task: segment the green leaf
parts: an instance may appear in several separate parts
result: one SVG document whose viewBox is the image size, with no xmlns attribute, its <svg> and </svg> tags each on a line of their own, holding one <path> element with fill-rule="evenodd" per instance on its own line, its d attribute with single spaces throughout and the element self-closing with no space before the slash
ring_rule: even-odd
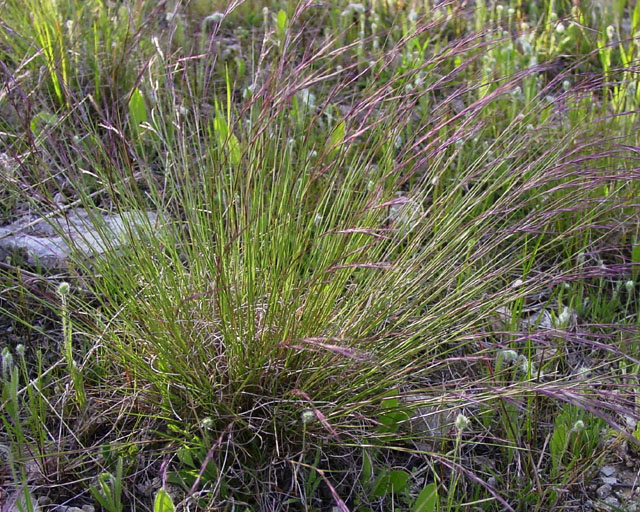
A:
<svg viewBox="0 0 640 512">
<path fill-rule="evenodd" d="M 373 485 L 371 493 L 371 497 L 374 499 L 379 498 L 387 494 L 389 490 L 390 485 L 388 472 L 382 472 L 376 479 Z"/>
<path fill-rule="evenodd" d="M 141 123 L 147 122 L 148 118 L 144 98 L 140 90 L 136 88 L 132 93 L 129 102 L 129 112 L 132 128 L 137 132 L 138 128 Z"/>
<path fill-rule="evenodd" d="M 175 512 L 175 506 L 170 496 L 163 487 L 161 488 L 156 495 L 154 502 L 154 512 Z"/>
<path fill-rule="evenodd" d="M 45 130 L 46 128 L 51 127 L 58 123 L 59 121 L 58 117 L 54 114 L 49 113 L 44 111 L 41 111 L 34 115 L 30 123 L 30 127 L 32 132 L 39 135 L 40 132 Z"/>
<path fill-rule="evenodd" d="M 225 148 L 228 152 L 230 162 L 234 165 L 238 165 L 240 163 L 242 151 L 241 150 L 240 144 L 237 138 L 231 131 L 225 119 L 219 114 L 214 120 L 214 129 L 216 132 L 219 145 Z"/>
<path fill-rule="evenodd" d="M 637 32 L 639 28 L 640 30 L 640 1 L 637 0 L 635 6 L 633 10 L 632 19 L 632 34 L 630 34 L 634 37 L 637 37 Z"/>
<path fill-rule="evenodd" d="M 367 449 L 363 449 L 363 465 L 361 477 L 361 482 L 364 484 L 368 484 L 371 480 L 373 476 L 373 465 L 371 456 Z"/>
<path fill-rule="evenodd" d="M 335 127 L 330 136 L 329 141 L 329 150 L 333 153 L 337 151 L 339 147 L 343 142 L 345 137 L 345 124 L 343 120 Z"/>
<path fill-rule="evenodd" d="M 437 484 L 433 482 L 423 488 L 413 505 L 412 512 L 435 512 L 438 499 Z"/>
<path fill-rule="evenodd" d="M 640 441 L 640 423 L 638 423 L 635 430 L 634 429 L 633 437 Z"/>
<path fill-rule="evenodd" d="M 635 243 L 632 249 L 632 280 L 637 281 L 640 274 L 640 240 Z M 640 0 L 639 0 L 637 5 L 640 5 Z"/>
<path fill-rule="evenodd" d="M 387 398 L 382 401 L 381 407 L 383 411 L 379 418 L 381 424 L 378 428 L 379 433 L 394 433 L 399 427 L 400 423 L 409 419 L 411 415 L 407 409 L 399 407 L 399 399 L 395 397 L 393 398 Z"/>
<path fill-rule="evenodd" d="M 401 470 L 394 470 L 389 473 L 389 481 L 391 490 L 395 493 L 401 493 L 407 488 L 408 482 L 411 476 L 407 471 Z"/>
<path fill-rule="evenodd" d="M 375 499 L 384 496 L 392 491 L 395 493 L 400 493 L 406 489 L 411 475 L 407 472 L 402 470 L 394 470 L 390 472 L 386 471 L 380 474 L 372 486 L 371 497 Z"/>
<path fill-rule="evenodd" d="M 568 436 L 568 427 L 562 422 L 556 422 L 552 436 L 549 445 L 549 450 L 551 455 L 553 471 L 557 471 L 560 467 L 565 452 L 567 448 Z"/>
<path fill-rule="evenodd" d="M 288 18 L 286 13 L 284 10 L 280 10 L 277 15 L 276 23 L 277 25 L 278 33 L 282 35 L 286 31 L 288 22 Z"/>
<path fill-rule="evenodd" d="M 387 398 L 382 401 L 381 406 L 382 409 L 393 409 L 397 408 L 399 403 L 399 399 L 396 397 L 392 398 Z"/>
<path fill-rule="evenodd" d="M 196 468 L 197 466 L 193 459 L 190 449 L 186 448 L 182 448 L 177 451 L 177 457 L 183 464 L 187 465 L 192 468 Z"/>
</svg>

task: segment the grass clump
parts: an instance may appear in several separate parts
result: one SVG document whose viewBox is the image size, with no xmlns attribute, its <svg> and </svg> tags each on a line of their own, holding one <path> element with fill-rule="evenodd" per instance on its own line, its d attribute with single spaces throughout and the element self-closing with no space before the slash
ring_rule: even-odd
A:
<svg viewBox="0 0 640 512">
<path fill-rule="evenodd" d="M 48 220 L 72 251 L 64 266 L 48 273 L 25 266 L 14 253 L 2 266 L 4 325 L 24 336 L 38 328 L 37 343 L 17 362 L 9 345 L 3 351 L 3 446 L 7 447 L 13 483 L 10 499 L 34 502 L 35 496 L 80 504 L 94 502 L 106 510 L 151 509 L 161 502 L 180 510 L 249 509 L 467 510 L 550 510 L 589 499 L 580 488 L 616 449 L 633 439 L 636 405 L 629 379 L 638 369 L 632 341 L 637 330 L 637 230 L 634 111 L 614 99 L 621 86 L 636 85 L 626 63 L 617 85 L 593 79 L 584 69 L 610 79 L 613 70 L 581 51 L 574 23 L 566 34 L 549 25 L 584 13 L 504 7 L 447 3 L 434 7 L 346 4 L 324 10 L 310 2 L 277 4 L 235 3 L 204 13 L 202 2 L 97 4 L 75 12 L 73 31 L 61 32 L 61 7 L 43 0 L 48 19 L 11 3 L 0 35 L 0 50 L 20 70 L 44 58 L 40 83 L 7 68 L 8 91 L 0 104 L 17 122 L 3 123 L 3 151 L 15 165 L 2 176 L 13 205 L 3 214 L 10 220 L 28 209 Z M 52 220 L 81 208 L 92 235 L 81 241 Z M 120 215 L 128 243 L 120 245 L 103 214 Z M 572 46 L 576 62 L 559 68 L 550 60 Z M 106 61 L 101 37 L 124 59 Z M 92 41 L 94 52 L 78 52 Z M 22 40 L 7 37 L 20 29 Z"/>
</svg>

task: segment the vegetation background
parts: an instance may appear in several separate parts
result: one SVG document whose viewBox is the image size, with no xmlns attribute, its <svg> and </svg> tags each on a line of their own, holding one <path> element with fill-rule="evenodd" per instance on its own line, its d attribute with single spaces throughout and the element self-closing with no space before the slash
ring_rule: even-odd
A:
<svg viewBox="0 0 640 512">
<path fill-rule="evenodd" d="M 0 264 L 1 422 L 0 500 L 2 510 L 223 510 L 358 510 L 455 511 L 638 510 L 640 264 L 638 135 L 640 2 L 631 0 L 457 1 L 288 1 L 0 0 L 0 225 L 30 216 L 29 230 L 40 221 L 62 239 L 72 254 L 54 268 L 46 268 L 25 251 L 12 251 Z M 72 213 L 82 212 L 88 239 L 64 228 Z M 124 246 L 105 218 L 118 215 L 126 233 Z"/>
</svg>

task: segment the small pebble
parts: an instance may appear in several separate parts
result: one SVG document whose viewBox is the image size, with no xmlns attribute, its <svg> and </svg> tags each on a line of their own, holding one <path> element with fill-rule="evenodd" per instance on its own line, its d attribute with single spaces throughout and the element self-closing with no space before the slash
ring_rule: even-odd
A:
<svg viewBox="0 0 640 512">
<path fill-rule="evenodd" d="M 611 494 L 612 489 L 611 485 L 608 484 L 604 484 L 598 488 L 596 492 L 597 496 L 601 499 L 603 499 L 607 497 Z"/>
<path fill-rule="evenodd" d="M 600 473 L 606 477 L 608 477 L 612 476 L 615 472 L 615 468 L 613 466 L 607 465 L 609 466 L 604 466 L 600 469 Z"/>
<path fill-rule="evenodd" d="M 615 507 L 619 507 L 620 503 L 618 499 L 617 498 L 613 496 L 610 496 L 605 499 L 604 500 L 605 503 L 610 506 Z"/>
</svg>

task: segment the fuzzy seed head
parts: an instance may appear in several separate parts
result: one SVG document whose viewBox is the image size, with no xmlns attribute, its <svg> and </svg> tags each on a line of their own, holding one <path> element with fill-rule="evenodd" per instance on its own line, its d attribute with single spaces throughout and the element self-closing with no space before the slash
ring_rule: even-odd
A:
<svg viewBox="0 0 640 512">
<path fill-rule="evenodd" d="M 2 377 L 7 378 L 9 372 L 13 366 L 13 357 L 8 347 L 4 347 L 1 354 Z"/>
<path fill-rule="evenodd" d="M 464 415 L 460 413 L 460 414 L 457 415 L 455 422 L 455 426 L 457 430 L 461 433 L 462 432 L 468 428 L 470 424 L 470 420 Z"/>
<path fill-rule="evenodd" d="M 562 326 L 566 325 L 569 321 L 570 317 L 570 313 L 569 308 L 565 306 L 562 312 L 558 317 L 558 323 Z"/>
<path fill-rule="evenodd" d="M 70 286 L 68 282 L 64 282 L 60 283 L 57 289 L 57 293 L 62 297 L 64 297 L 68 295 L 70 290 Z"/>
<path fill-rule="evenodd" d="M 205 24 L 212 23 L 217 23 L 223 20 L 224 18 L 224 14 L 220 12 L 215 12 L 204 18 L 204 20 Z"/>
<path fill-rule="evenodd" d="M 615 28 L 613 25 L 609 25 L 606 29 L 606 34 L 608 39 L 611 40 L 614 38 L 615 34 Z"/>
<path fill-rule="evenodd" d="M 316 98 L 314 94 L 309 91 L 309 89 L 305 88 L 306 89 L 302 89 L 299 93 L 300 100 L 307 106 L 312 109 L 315 108 L 316 104 Z"/>
<path fill-rule="evenodd" d="M 302 413 L 301 416 L 301 420 L 304 425 L 305 425 L 312 422 L 316 419 L 316 416 L 313 410 L 309 409 L 305 409 Z"/>
<path fill-rule="evenodd" d="M 342 11 L 341 16 L 345 17 L 351 15 L 355 13 L 359 15 L 364 13 L 366 9 L 364 5 L 357 3 L 351 3 Z"/>
<path fill-rule="evenodd" d="M 500 355 L 504 361 L 508 362 L 512 362 L 518 359 L 518 355 L 516 351 L 512 350 L 508 349 L 510 350 L 503 350 L 499 352 Z"/>
</svg>

